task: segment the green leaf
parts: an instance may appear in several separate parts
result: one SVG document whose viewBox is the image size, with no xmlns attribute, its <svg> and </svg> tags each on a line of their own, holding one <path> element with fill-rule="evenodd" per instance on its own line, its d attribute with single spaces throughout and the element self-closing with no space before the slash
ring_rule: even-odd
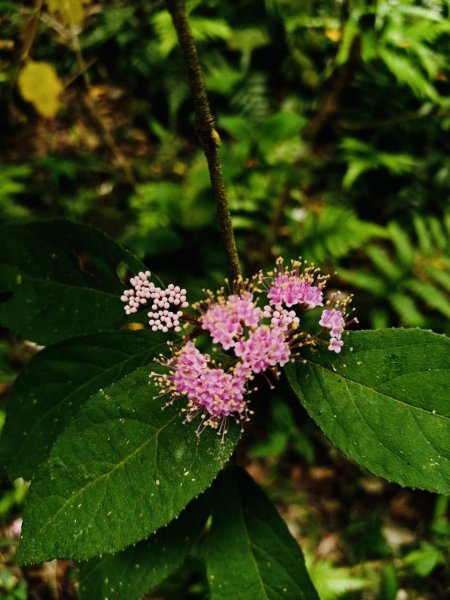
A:
<svg viewBox="0 0 450 600">
<path fill-rule="evenodd" d="M 286 525 L 271 502 L 244 470 L 233 468 L 221 475 L 213 490 L 215 494 L 213 507 L 212 524 L 208 540 L 206 557 L 207 571 L 212 600 L 278 600 L 282 598 L 294 598 L 298 600 L 319 600 L 306 569 L 301 549 L 291 535 Z"/>
<path fill-rule="evenodd" d="M 446 494 L 450 493 L 450 403 L 447 396 L 450 385 L 450 340 L 446 337 L 418 329 L 393 329 L 389 330 L 351 332 L 348 336 L 343 352 L 337 356 L 325 350 L 312 353 L 307 357 L 307 364 L 292 364 L 286 370 L 292 387 L 309 413 L 332 441 L 342 452 L 361 465 L 376 474 L 401 485 L 421 488 Z"/>
<path fill-rule="evenodd" d="M 147 331 L 137 332 L 119 331 L 75 338 L 60 343 L 38 353 L 24 368 L 14 384 L 8 406 L 7 417 L 0 441 L 0 463 L 9 465 L 9 474 L 12 479 L 19 477 L 31 479 L 36 469 L 47 457 L 53 443 L 90 396 L 139 367 L 149 363 L 161 352 L 167 341 L 167 336 Z"/>
<path fill-rule="evenodd" d="M 100 231 L 91 227 L 63 221 L 53 221 L 0 226 L 0 291 L 12 293 L 0 306 L 0 323 L 22 336 L 44 345 L 48 345 L 67 338 L 117 328 L 124 322 L 123 304 L 119 298 L 124 287 L 117 274 L 117 266 L 123 262 L 133 271 L 145 270 L 144 265 Z"/>
<path fill-rule="evenodd" d="M 184 560 L 191 550 L 192 546 L 203 530 L 208 514 L 205 498 L 202 496 L 197 500 L 192 501 L 176 520 L 171 522 L 168 526 L 159 530 L 149 538 L 114 555 L 108 555 L 101 558 L 94 558 L 87 562 L 79 564 L 79 579 L 80 583 L 78 591 L 79 600 L 89 600 L 109 597 L 130 600 L 137 600 L 168 576 Z"/>
<path fill-rule="evenodd" d="M 405 556 L 403 560 L 406 565 L 411 565 L 415 573 L 422 577 L 427 577 L 439 564 L 446 564 L 445 556 L 443 554 L 440 550 L 431 544 L 425 541 L 422 541 L 419 549 L 412 551 Z"/>
<path fill-rule="evenodd" d="M 308 568 L 311 578 L 317 589 L 321 600 L 337 600 L 349 592 L 361 590 L 374 586 L 374 582 L 354 575 L 350 567 L 335 567 L 329 560 L 313 560 L 306 556 Z"/>
<path fill-rule="evenodd" d="M 92 396 L 54 445 L 48 460 L 38 472 L 33 482 L 25 509 L 23 535 L 18 554 L 19 560 L 25 563 L 39 563 L 56 557 L 83 560 L 106 552 L 112 553 L 147 537 L 176 517 L 189 502 L 208 487 L 231 454 L 239 436 L 239 427 L 234 423 L 222 444 L 219 436 L 210 429 L 204 431 L 198 440 L 195 434 L 196 423 L 184 424 L 180 403 L 162 410 L 163 401 L 149 378 L 149 371 L 158 367 L 153 365 L 138 370 Z"/>
</svg>

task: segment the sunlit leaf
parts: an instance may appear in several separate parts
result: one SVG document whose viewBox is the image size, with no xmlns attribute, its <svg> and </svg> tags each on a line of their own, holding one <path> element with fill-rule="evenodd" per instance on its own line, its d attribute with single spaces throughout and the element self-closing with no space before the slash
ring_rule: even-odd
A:
<svg viewBox="0 0 450 600">
<path fill-rule="evenodd" d="M 51 118 L 55 116 L 59 108 L 60 104 L 59 97 L 63 90 L 63 86 L 57 75 L 55 68 L 50 63 L 29 61 L 21 70 L 18 77 L 18 83 L 20 92 L 24 99 L 32 103 L 36 110 L 44 117 Z"/>
<path fill-rule="evenodd" d="M 79 27 L 82 25 L 84 18 L 84 10 L 83 5 L 88 4 L 91 0 L 47 0 L 48 9 L 52 12 L 58 13 L 61 19 L 68 25 L 74 27 Z"/>
</svg>

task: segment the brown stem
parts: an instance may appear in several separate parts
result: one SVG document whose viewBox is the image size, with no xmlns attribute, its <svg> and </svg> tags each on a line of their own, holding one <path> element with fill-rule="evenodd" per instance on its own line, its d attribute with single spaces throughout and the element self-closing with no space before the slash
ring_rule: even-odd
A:
<svg viewBox="0 0 450 600">
<path fill-rule="evenodd" d="M 217 208 L 231 279 L 235 281 L 241 279 L 241 272 L 234 234 L 232 226 L 231 215 L 226 193 L 219 153 L 220 137 L 214 127 L 214 119 L 211 111 L 200 64 L 196 48 L 186 13 L 184 0 L 165 0 L 176 30 L 187 74 L 189 86 L 193 97 L 196 123 L 200 142 L 207 160 L 211 184 Z"/>
</svg>

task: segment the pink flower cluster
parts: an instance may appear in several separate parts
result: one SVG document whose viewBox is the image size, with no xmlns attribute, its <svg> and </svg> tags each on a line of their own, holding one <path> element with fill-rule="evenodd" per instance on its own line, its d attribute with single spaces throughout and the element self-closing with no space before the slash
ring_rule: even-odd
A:
<svg viewBox="0 0 450 600">
<path fill-rule="evenodd" d="M 215 429 L 224 437 L 229 417 L 241 423 L 247 420 L 249 415 L 247 395 L 252 391 L 252 382 L 255 375 L 269 371 L 278 377 L 280 368 L 287 364 L 305 346 L 316 346 L 320 341 L 320 335 L 313 336 L 300 329 L 300 318 L 296 311 L 308 311 L 326 304 L 318 324 L 329 331 L 328 349 L 339 354 L 343 344 L 342 336 L 346 325 L 346 307 L 350 300 L 333 298 L 325 303 L 324 290 L 327 280 L 314 266 L 302 266 L 301 261 L 292 261 L 290 267 L 284 267 L 282 259 L 278 259 L 275 270 L 266 274 L 260 273 L 251 280 L 236 282 L 234 291 L 228 294 L 222 288 L 218 293 L 208 292 L 206 300 L 193 306 L 199 316 L 183 314 L 182 309 L 187 308 L 186 291 L 172 284 L 164 290 L 150 282 L 150 272 L 141 273 L 131 280 L 132 289 L 125 292 L 121 299 L 126 303 L 125 311 L 130 314 L 151 301 L 149 326 L 154 330 L 181 330 L 180 321 L 183 315 L 185 322 L 185 334 L 182 342 L 169 358 L 158 361 L 165 367 L 163 372 L 153 372 L 151 376 L 164 394 L 169 396 L 168 404 L 185 397 L 188 403 L 184 409 L 187 422 L 200 415 L 199 435 L 206 426 Z M 213 345 L 211 354 L 202 353 L 196 346 L 194 340 L 202 332 L 207 332 Z"/>
<path fill-rule="evenodd" d="M 221 294 L 216 301 L 211 301 L 206 312 L 204 312 L 200 318 L 200 324 L 203 329 L 209 331 L 212 337 L 213 343 L 219 343 L 226 351 L 235 346 L 237 338 L 242 335 L 244 325 L 252 328 L 257 326 L 260 320 L 261 314 L 261 309 L 255 305 L 253 295 L 250 291 L 246 291 L 239 295 L 233 294 L 226 298 Z"/>
<path fill-rule="evenodd" d="M 345 319 L 342 311 L 335 309 L 325 309 L 322 313 L 319 325 L 328 329 L 330 329 L 330 341 L 328 347 L 329 350 L 338 353 L 340 352 L 343 345 L 342 336 L 345 325 Z"/>
<path fill-rule="evenodd" d="M 282 260 L 277 260 L 277 271 L 271 274 L 269 279 L 270 285 L 267 294 L 270 303 L 275 306 L 282 306 L 291 307 L 297 305 L 305 305 L 308 310 L 323 305 L 323 292 L 322 290 L 326 283 L 326 278 L 317 277 L 319 271 L 313 267 L 309 267 L 300 272 L 301 261 L 292 261 L 292 269 L 284 269 Z"/>
<path fill-rule="evenodd" d="M 248 418 L 247 404 L 244 398 L 246 391 L 245 386 L 246 378 L 241 369 L 231 369 L 227 372 L 222 368 L 210 367 L 211 357 L 207 354 L 202 354 L 196 347 L 192 341 L 188 341 L 180 350 L 176 351 L 168 361 L 163 363 L 169 370 L 169 374 L 152 373 L 152 377 L 156 379 L 164 392 L 169 393 L 171 398 L 167 404 L 172 404 L 177 398 L 186 397 L 188 401 L 186 409 L 186 421 L 190 421 L 199 414 L 203 417 L 197 430 L 198 435 L 207 426 L 217 429 L 223 436 L 226 432 L 226 425 L 228 417 L 233 414 L 240 420 Z"/>
<path fill-rule="evenodd" d="M 151 311 L 148 312 L 149 324 L 153 331 L 158 331 L 167 332 L 172 329 L 177 332 L 181 332 L 180 320 L 183 315 L 182 309 L 186 309 L 189 305 L 186 299 L 186 290 L 172 284 L 165 289 L 160 288 L 150 281 L 151 274 L 149 270 L 145 272 L 139 272 L 138 275 L 130 280 L 132 288 L 125 291 L 121 298 L 122 301 L 126 303 L 125 308 L 126 314 L 133 314 L 151 302 Z M 170 309 L 175 306 L 175 311 Z"/>
</svg>

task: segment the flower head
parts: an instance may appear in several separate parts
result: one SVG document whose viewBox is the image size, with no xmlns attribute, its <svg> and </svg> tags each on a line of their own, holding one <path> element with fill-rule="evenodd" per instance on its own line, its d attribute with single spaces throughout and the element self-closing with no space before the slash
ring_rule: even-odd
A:
<svg viewBox="0 0 450 600">
<path fill-rule="evenodd" d="M 214 343 L 219 343 L 226 351 L 235 345 L 237 338 L 243 334 L 243 326 L 252 327 L 257 327 L 262 313 L 260 308 L 255 305 L 253 294 L 249 291 L 245 291 L 240 294 L 233 294 L 227 297 L 220 294 L 216 300 L 212 295 L 207 303 L 207 309 L 201 317 L 200 322 L 202 328 L 210 333 Z"/>
<path fill-rule="evenodd" d="M 181 319 L 194 327 L 186 327 L 181 347 L 172 346 L 172 356 L 159 361 L 165 368 L 163 372 L 150 374 L 162 392 L 170 397 L 166 405 L 184 400 L 183 410 L 187 423 L 200 416 L 197 435 L 207 426 L 217 430 L 223 439 L 229 418 L 241 423 L 249 419 L 248 396 L 253 389 L 253 381 L 256 375 L 270 371 L 277 377 L 281 368 L 306 346 L 315 346 L 321 342 L 321 337 L 301 330 L 299 311 L 308 311 L 324 305 L 325 299 L 324 291 L 328 278 L 312 265 L 304 265 L 299 261 L 291 261 L 290 267 L 284 267 L 281 257 L 272 272 L 259 274 L 250 280 L 236 282 L 233 292 L 227 293 L 223 288 L 216 293 L 208 292 L 206 300 L 191 307 L 199 314 L 193 315 L 182 312 L 189 306 L 186 300 L 186 290 L 171 284 L 165 290 L 150 281 L 150 272 L 140 273 L 130 280 L 132 288 L 124 292 L 122 299 L 126 304 L 125 311 L 130 314 L 147 305 L 152 309 L 148 313 L 151 330 L 181 331 Z M 318 322 L 329 334 L 328 349 L 336 353 L 342 352 L 344 328 L 349 324 L 345 310 L 351 298 L 336 294 L 327 300 Z M 199 332 L 208 333 L 212 347 L 210 354 L 202 353 L 194 343 Z"/>
<path fill-rule="evenodd" d="M 281 258 L 277 260 L 277 267 L 275 271 L 269 274 L 269 278 L 265 278 L 268 283 L 268 290 L 267 294 L 270 304 L 277 307 L 285 306 L 289 308 L 298 305 L 304 305 L 308 310 L 323 305 L 323 289 L 328 278 L 319 276 L 319 270 L 312 265 L 300 271 L 302 264 L 300 261 L 291 261 L 291 269 L 283 266 L 283 261 Z"/>
<path fill-rule="evenodd" d="M 321 317 L 319 321 L 319 325 L 330 330 L 330 339 L 328 349 L 339 354 L 343 345 L 342 336 L 345 327 L 350 323 L 345 320 L 347 319 L 346 308 L 351 300 L 351 297 L 340 298 L 336 295 L 327 303 L 329 307 L 322 311 Z M 357 319 L 353 318 L 352 322 L 357 322 Z"/>
<path fill-rule="evenodd" d="M 167 404 L 171 404 L 178 398 L 187 398 L 187 406 L 183 409 L 186 413 L 186 421 L 190 421 L 200 413 L 202 421 L 196 433 L 200 433 L 207 426 L 217 429 L 223 436 L 226 432 L 226 424 L 230 416 L 238 421 L 246 420 L 248 416 L 247 404 L 244 398 L 246 379 L 245 375 L 249 371 L 241 365 L 239 369 L 226 371 L 222 368 L 210 366 L 211 357 L 201 352 L 189 341 L 163 365 L 169 368 L 169 373 L 162 374 L 158 373 L 151 374 L 164 392 L 170 393 L 171 398 Z"/>
<path fill-rule="evenodd" d="M 291 352 L 285 333 L 282 328 L 268 325 L 261 325 L 250 332 L 247 339 L 238 341 L 234 348 L 234 353 L 242 362 L 246 366 L 254 373 L 260 373 L 268 369 L 278 366 L 284 366 L 289 360 Z"/>
</svg>

